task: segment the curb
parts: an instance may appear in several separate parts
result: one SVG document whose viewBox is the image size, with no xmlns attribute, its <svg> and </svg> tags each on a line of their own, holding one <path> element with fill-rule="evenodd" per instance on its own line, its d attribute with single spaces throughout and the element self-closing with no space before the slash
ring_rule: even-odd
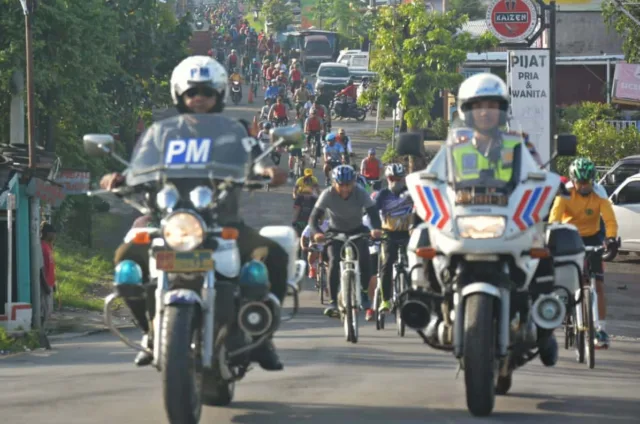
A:
<svg viewBox="0 0 640 424">
<path fill-rule="evenodd" d="M 52 335 L 48 335 L 47 338 L 51 341 L 61 341 L 74 339 L 103 333 L 111 331 L 107 328 L 102 328 L 81 332 L 70 332 Z M 128 325 L 116 326 L 116 329 L 120 330 L 124 330 L 138 328 L 132 324 L 126 324 Z"/>
</svg>

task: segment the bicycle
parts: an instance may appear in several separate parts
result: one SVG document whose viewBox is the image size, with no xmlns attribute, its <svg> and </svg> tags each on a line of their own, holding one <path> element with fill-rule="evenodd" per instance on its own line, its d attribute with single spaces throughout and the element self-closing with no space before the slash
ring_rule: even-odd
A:
<svg viewBox="0 0 640 424">
<path fill-rule="evenodd" d="M 326 242 L 333 241 L 340 241 L 344 243 L 341 250 L 340 271 L 341 275 L 340 280 L 340 292 L 338 298 L 339 309 L 344 328 L 346 342 L 357 343 L 359 335 L 358 326 L 358 315 L 361 308 L 361 291 L 360 272 L 358 260 L 358 250 L 354 243 L 358 239 L 368 237 L 369 233 L 364 233 L 348 236 L 343 233 L 338 233 L 326 237 Z"/>
<path fill-rule="evenodd" d="M 309 247 L 310 251 L 317 253 L 319 255 L 317 267 L 317 272 L 315 284 L 315 288 L 318 292 L 320 299 L 321 304 L 325 304 L 325 295 L 329 296 L 328 295 L 328 287 L 327 283 L 328 269 L 327 263 L 322 258 L 324 248 L 323 250 L 318 244 L 314 243 Z"/>
<path fill-rule="evenodd" d="M 565 334 L 565 349 L 569 349 L 575 346 L 577 362 L 582 363 L 586 361 L 590 369 L 595 368 L 595 323 L 599 320 L 597 308 L 597 295 L 595 287 L 596 275 L 591 269 L 590 262 L 590 258 L 604 251 L 604 246 L 586 246 L 583 271 L 580 281 L 580 287 L 574 294 L 574 298 L 568 296 L 566 300 L 568 311 L 565 318 L 564 332 Z M 576 307 L 580 304 L 580 308 Z"/>
<path fill-rule="evenodd" d="M 390 312 L 394 314 L 397 330 L 397 334 L 404 338 L 406 327 L 400 316 L 400 294 L 408 290 L 409 286 L 408 259 L 406 252 L 408 241 L 399 242 L 397 259 L 393 266 L 393 293 L 391 297 L 392 308 Z M 384 329 L 386 313 L 378 311 L 378 307 L 382 300 L 381 273 L 379 271 L 378 284 L 375 291 L 374 300 L 374 309 L 376 316 L 376 330 Z M 381 267 L 382 257 L 379 261 Z"/>
</svg>

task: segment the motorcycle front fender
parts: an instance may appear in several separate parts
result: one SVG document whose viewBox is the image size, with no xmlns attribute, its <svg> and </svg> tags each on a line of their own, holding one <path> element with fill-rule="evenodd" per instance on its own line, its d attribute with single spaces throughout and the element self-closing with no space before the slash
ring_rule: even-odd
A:
<svg viewBox="0 0 640 424">
<path fill-rule="evenodd" d="M 172 305 L 187 304 L 191 305 L 198 304 L 204 311 L 205 307 L 202 299 L 199 294 L 191 290 L 185 289 L 177 289 L 168 291 L 164 294 L 163 303 L 166 306 Z"/>
</svg>

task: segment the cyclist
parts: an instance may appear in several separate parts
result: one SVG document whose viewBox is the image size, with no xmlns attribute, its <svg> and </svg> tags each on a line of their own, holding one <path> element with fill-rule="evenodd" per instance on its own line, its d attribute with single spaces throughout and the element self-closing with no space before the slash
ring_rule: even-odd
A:
<svg viewBox="0 0 640 424">
<path fill-rule="evenodd" d="M 350 164 L 350 158 L 353 154 L 351 142 L 350 138 L 346 135 L 346 131 L 342 128 L 338 128 L 338 133 L 336 137 L 337 142 L 343 145 L 346 155 L 346 164 Z"/>
<path fill-rule="evenodd" d="M 383 168 L 382 162 L 376 157 L 376 152 L 375 148 L 370 148 L 368 151 L 368 156 L 362 160 L 360 167 L 360 172 L 366 179 L 374 184 L 374 189 L 379 189 L 380 183 L 379 181 L 382 168 Z"/>
<path fill-rule="evenodd" d="M 371 266 L 372 271 L 371 276 L 369 283 L 368 290 L 369 299 L 373 299 L 375 295 L 375 291 L 377 286 L 377 278 L 380 270 L 379 263 L 379 251 L 374 251 L 370 248 Z M 370 307 L 366 309 L 365 315 L 365 319 L 369 321 L 373 320 L 374 316 L 374 309 L 371 307 L 374 305 L 370 305 Z M 369 216 L 365 214 L 363 217 L 363 225 L 370 229 L 372 228 L 370 222 Z M 375 191 L 370 194 L 370 198 L 375 202 L 379 192 Z M 369 243 L 379 243 L 379 241 L 373 241 Z M 372 244 L 370 244 L 371 248 Z"/>
<path fill-rule="evenodd" d="M 368 229 L 362 225 L 362 214 L 365 210 L 373 228 L 370 232 L 372 238 L 377 239 L 381 234 L 380 229 L 381 225 L 379 213 L 374 203 L 363 189 L 355 184 L 356 174 L 353 168 L 347 165 L 337 166 L 332 172 L 333 180 L 332 186 L 325 189 L 321 194 L 311 214 L 309 224 L 316 233 L 313 238 L 317 242 L 322 242 L 325 238 L 324 234 L 319 227 L 320 217 L 326 214 L 330 222 L 327 233 L 344 233 L 348 235 L 353 235 L 361 233 Z M 342 242 L 332 241 L 328 244 L 329 266 L 329 283 L 331 291 L 331 302 L 324 312 L 326 316 L 337 316 L 337 297 L 340 279 L 340 266 Z M 368 240 L 359 239 L 354 242 L 357 248 L 361 282 L 363 307 L 368 308 L 368 297 L 365 291 L 367 289 L 370 278 L 370 258 L 368 244 Z"/>
<path fill-rule="evenodd" d="M 318 199 L 318 197 L 313 193 L 301 193 L 296 196 L 293 207 L 294 212 L 293 213 L 292 226 L 296 231 L 299 237 L 307 224 L 311 213 Z"/>
<path fill-rule="evenodd" d="M 286 104 L 284 104 L 281 96 L 276 98 L 276 102 L 271 108 L 269 112 L 269 120 L 275 123 L 276 126 L 280 126 L 288 124 L 288 110 Z"/>
<path fill-rule="evenodd" d="M 304 175 L 297 180 L 294 186 L 293 193 L 293 198 L 295 199 L 301 194 L 319 194 L 320 190 L 319 187 L 319 183 L 317 179 L 313 174 L 313 170 L 309 168 L 304 169 Z"/>
<path fill-rule="evenodd" d="M 313 237 L 315 234 L 310 225 L 307 225 L 300 236 L 300 247 L 303 252 L 308 252 L 307 257 L 307 261 L 309 269 L 308 276 L 309 278 L 313 279 L 317 278 L 317 269 L 319 257 L 320 256 L 318 252 L 322 252 L 321 259 L 324 263 L 328 263 L 328 257 L 326 249 L 324 249 L 324 243 L 317 243 L 313 241 Z M 327 231 L 329 227 L 329 220 L 325 219 L 320 225 L 320 229 L 323 233 Z M 312 246 L 316 249 L 311 250 Z"/>
<path fill-rule="evenodd" d="M 329 175 L 333 168 L 345 162 L 345 154 L 344 150 L 340 144 L 336 143 L 336 138 L 334 134 L 329 134 L 326 138 L 326 145 L 324 148 L 324 163 L 325 183 L 328 187 L 330 178 Z"/>
<path fill-rule="evenodd" d="M 570 195 L 565 197 L 560 196 L 556 198 L 549 217 L 549 222 L 559 222 L 572 224 L 576 226 L 586 246 L 603 246 L 603 239 L 600 233 L 600 227 L 601 217 L 605 224 L 606 236 L 605 244 L 611 248 L 617 248 L 617 236 L 618 226 L 612 206 L 604 190 L 599 189 L 594 183 L 596 172 L 594 163 L 586 158 L 577 158 L 571 163 L 569 173 L 571 183 L 566 185 Z M 608 348 L 610 342 L 606 330 L 606 304 L 604 286 L 604 268 L 601 255 L 591 255 L 590 268 L 596 275 L 596 290 L 598 302 L 598 309 L 599 323 L 595 323 L 597 327 L 595 344 L 597 348 Z"/>
<path fill-rule="evenodd" d="M 409 231 L 413 205 L 412 198 L 405 193 L 407 189 L 405 181 L 406 172 L 402 164 L 395 163 L 387 166 L 385 171 L 388 187 L 380 191 L 376 199 L 376 206 L 379 210 L 382 218 L 382 228 L 385 234 L 381 247 L 381 267 L 382 301 L 379 307 L 379 311 L 389 311 L 391 306 L 389 301 L 392 294 L 393 265 L 398 259 L 398 250 L 400 246 L 405 245 L 409 239 Z"/>
<path fill-rule="evenodd" d="M 306 135 L 306 144 L 308 149 L 312 148 L 311 147 L 311 140 L 314 139 L 316 143 L 316 151 L 312 153 L 317 157 L 319 156 L 321 143 L 320 142 L 321 133 L 323 125 L 322 121 L 317 115 L 316 110 L 312 109 L 310 112 L 310 116 L 305 120 L 304 127 L 304 131 Z"/>
</svg>

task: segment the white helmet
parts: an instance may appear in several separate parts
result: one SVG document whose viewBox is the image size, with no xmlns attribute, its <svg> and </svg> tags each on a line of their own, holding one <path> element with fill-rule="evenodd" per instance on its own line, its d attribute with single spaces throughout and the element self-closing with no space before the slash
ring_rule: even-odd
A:
<svg viewBox="0 0 640 424">
<path fill-rule="evenodd" d="M 220 105 L 220 112 L 224 105 L 225 90 L 227 85 L 228 76 L 226 70 L 220 63 L 208 56 L 190 56 L 185 59 L 176 66 L 173 71 L 170 82 L 170 88 L 173 101 L 176 106 L 180 107 L 181 101 L 180 99 L 184 92 L 193 87 L 199 85 L 207 85 L 214 89 L 218 94 L 217 105 Z"/>
<path fill-rule="evenodd" d="M 403 165 L 398 163 L 392 163 L 387 166 L 385 170 L 385 176 L 388 177 L 404 177 L 405 175 L 405 170 Z"/>
<path fill-rule="evenodd" d="M 466 113 L 471 108 L 472 104 L 484 100 L 497 100 L 500 104 L 500 109 L 505 112 L 501 120 L 506 119 L 506 113 L 508 111 L 510 100 L 508 89 L 504 81 L 496 75 L 489 73 L 480 73 L 472 76 L 465 80 L 460 86 L 458 93 L 458 114 L 468 125 L 472 126 L 471 115 Z M 501 121 L 502 126 L 505 123 Z"/>
</svg>

